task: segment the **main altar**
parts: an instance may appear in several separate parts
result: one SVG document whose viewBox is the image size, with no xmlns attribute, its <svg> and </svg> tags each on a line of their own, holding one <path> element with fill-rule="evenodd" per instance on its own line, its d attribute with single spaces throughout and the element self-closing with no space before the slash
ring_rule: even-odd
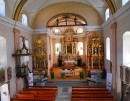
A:
<svg viewBox="0 0 130 101">
<path fill-rule="evenodd" d="M 78 38 L 74 37 L 74 31 L 72 29 L 68 29 L 68 31 L 67 29 L 65 35 L 62 39 L 61 37 L 61 53 L 59 53 L 58 61 L 58 65 L 61 66 L 63 66 L 63 68 L 74 68 L 77 64 L 77 59 L 79 58 L 78 45 Z"/>
</svg>

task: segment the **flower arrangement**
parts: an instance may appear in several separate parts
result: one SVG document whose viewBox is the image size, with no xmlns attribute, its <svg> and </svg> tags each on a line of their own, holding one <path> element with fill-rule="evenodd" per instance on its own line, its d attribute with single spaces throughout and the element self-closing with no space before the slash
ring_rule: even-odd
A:
<svg viewBox="0 0 130 101">
<path fill-rule="evenodd" d="M 53 65 L 50 69 L 51 73 L 52 72 L 54 71 L 54 67 Z"/>
</svg>

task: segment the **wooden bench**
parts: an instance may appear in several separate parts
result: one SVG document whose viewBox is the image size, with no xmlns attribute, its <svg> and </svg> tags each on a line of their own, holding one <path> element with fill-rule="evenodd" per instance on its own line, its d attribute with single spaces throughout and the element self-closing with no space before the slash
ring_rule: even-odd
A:
<svg viewBox="0 0 130 101">
<path fill-rule="evenodd" d="M 49 87 L 35 87 L 23 88 L 23 90 L 20 94 L 16 94 L 16 98 L 10 100 L 13 101 L 55 101 L 55 99 L 57 92 L 57 87 L 51 87 L 47 86 Z"/>
<path fill-rule="evenodd" d="M 111 96 L 111 92 L 110 92 L 103 86 L 93 86 L 95 87 L 91 86 L 85 86 L 77 87 L 79 86 L 76 86 L 72 87 L 72 90 L 71 101 L 115 101 L 112 95 Z"/>
<path fill-rule="evenodd" d="M 72 98 L 71 101 L 116 101 L 112 98 Z"/>
</svg>

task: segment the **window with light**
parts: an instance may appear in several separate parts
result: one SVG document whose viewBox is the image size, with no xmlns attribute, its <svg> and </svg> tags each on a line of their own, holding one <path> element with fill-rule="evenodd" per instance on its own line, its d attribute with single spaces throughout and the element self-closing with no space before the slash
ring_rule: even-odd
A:
<svg viewBox="0 0 130 101">
<path fill-rule="evenodd" d="M 79 27 L 78 29 L 77 27 L 77 34 L 79 34 L 83 33 L 83 28 Z"/>
<path fill-rule="evenodd" d="M 123 36 L 123 65 L 128 66 L 130 67 L 130 31 L 128 31 L 124 33 Z"/>
<path fill-rule="evenodd" d="M 130 0 L 122 0 L 122 6 L 123 6 Z"/>
<path fill-rule="evenodd" d="M 110 60 L 110 38 L 107 37 L 106 40 L 106 59 L 109 60 Z"/>
<path fill-rule="evenodd" d="M 56 28 L 55 31 L 54 29 L 55 34 L 60 34 L 61 32 L 61 30 Z"/>
<path fill-rule="evenodd" d="M 61 51 L 61 43 L 56 43 L 55 46 L 55 54 L 58 55 L 59 55 L 59 54 Z"/>
<path fill-rule="evenodd" d="M 4 0 L 0 0 L 0 15 L 5 16 L 5 4 Z"/>
<path fill-rule="evenodd" d="M 108 8 L 107 7 L 105 14 L 105 19 L 107 22 L 108 17 L 109 19 L 110 13 L 110 12 Z"/>
<path fill-rule="evenodd" d="M 79 55 L 83 55 L 83 42 L 78 42 L 78 49 Z"/>
<path fill-rule="evenodd" d="M 26 26 L 28 26 L 28 22 L 27 15 L 26 14 L 22 14 L 22 24 Z"/>
</svg>

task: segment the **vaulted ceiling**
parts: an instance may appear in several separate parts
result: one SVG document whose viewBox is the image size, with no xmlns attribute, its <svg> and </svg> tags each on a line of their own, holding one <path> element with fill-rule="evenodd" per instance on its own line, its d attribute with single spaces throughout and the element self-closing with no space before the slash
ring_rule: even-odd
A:
<svg viewBox="0 0 130 101">
<path fill-rule="evenodd" d="M 40 11 L 53 4 L 61 3 L 66 2 L 73 2 L 82 3 L 95 9 L 103 19 L 104 17 L 104 15 L 106 8 L 109 8 L 111 12 L 111 14 L 114 14 L 116 10 L 115 8 L 116 8 L 114 4 L 113 0 L 5 0 L 8 4 L 11 10 L 12 16 L 14 20 L 18 20 L 20 13 L 25 12 L 26 12 L 31 23 L 35 17 Z"/>
</svg>

